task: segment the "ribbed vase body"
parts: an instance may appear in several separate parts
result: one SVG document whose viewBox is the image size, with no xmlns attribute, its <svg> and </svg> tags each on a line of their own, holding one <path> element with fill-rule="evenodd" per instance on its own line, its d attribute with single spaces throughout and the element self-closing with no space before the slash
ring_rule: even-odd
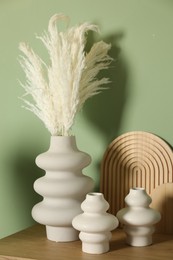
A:
<svg viewBox="0 0 173 260">
<path fill-rule="evenodd" d="M 80 231 L 79 237 L 82 242 L 82 251 L 92 254 L 101 254 L 109 251 L 109 242 L 111 238 L 111 231 L 118 226 L 118 219 L 113 215 L 106 212 L 108 210 L 109 206 L 108 202 L 104 198 L 103 193 L 90 193 L 86 195 L 86 198 L 81 205 L 81 207 L 84 212 L 80 214 L 74 218 L 72 223 L 75 228 Z"/>
<path fill-rule="evenodd" d="M 32 216 L 37 222 L 46 226 L 47 239 L 59 242 L 68 241 L 73 241 L 78 239 L 78 233 L 72 226 L 72 219 L 81 212 L 81 204 L 87 193 L 93 190 L 94 184 L 93 180 L 89 177 L 82 174 L 82 169 L 90 164 L 91 160 L 90 156 L 83 152 L 79 151 L 76 145 L 76 140 L 74 136 L 52 136 L 51 138 L 50 147 L 48 151 L 39 155 L 36 159 L 36 165 L 45 170 L 46 174 L 35 181 L 34 186 L 35 191 L 43 197 L 43 200 L 34 206 L 32 210 Z"/>
<path fill-rule="evenodd" d="M 127 207 L 126 207 L 122 209 L 117 213 L 117 217 L 119 220 L 124 226 L 124 230 L 127 236 L 126 240 L 129 245 L 134 246 L 147 246 L 151 244 L 152 244 L 152 235 L 155 230 L 155 229 L 154 225 L 161 219 L 160 213 L 153 209 L 149 207 L 149 206 L 152 201 L 150 196 L 146 193 L 145 189 L 141 188 L 132 188 L 129 193 L 126 197 L 125 200 Z"/>
</svg>

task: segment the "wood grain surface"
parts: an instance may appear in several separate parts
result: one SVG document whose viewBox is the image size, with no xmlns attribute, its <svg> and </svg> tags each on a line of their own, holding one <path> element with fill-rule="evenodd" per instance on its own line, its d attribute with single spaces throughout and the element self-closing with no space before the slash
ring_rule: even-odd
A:
<svg viewBox="0 0 173 260">
<path fill-rule="evenodd" d="M 149 259 L 162 260 L 164 259 L 169 260 L 173 260 L 173 236 L 171 235 L 155 234 L 153 237 L 153 245 L 146 247 L 132 247 L 126 244 L 125 239 L 125 235 L 123 231 L 118 229 L 113 231 L 113 235 L 110 244 L 110 251 L 106 253 L 99 255 L 95 255 L 89 254 L 82 252 L 81 241 L 77 241 L 64 243 L 58 243 L 47 240 L 45 232 L 45 226 L 37 225 L 20 232 L 13 235 L 0 240 L 0 260 L 29 260 L 33 259 L 42 260 L 103 260 L 101 259 L 112 260 L 151 260 Z"/>
</svg>

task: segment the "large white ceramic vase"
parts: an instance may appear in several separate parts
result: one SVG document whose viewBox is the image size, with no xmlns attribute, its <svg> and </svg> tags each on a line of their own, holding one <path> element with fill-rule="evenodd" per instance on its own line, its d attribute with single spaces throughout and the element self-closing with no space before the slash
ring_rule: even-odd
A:
<svg viewBox="0 0 173 260">
<path fill-rule="evenodd" d="M 124 230 L 127 236 L 126 235 L 126 240 L 129 245 L 134 246 L 140 247 L 141 246 L 147 246 L 151 244 L 152 244 L 152 236 L 155 230 L 155 226 L 154 226 L 161 218 L 161 217 L 160 213 L 153 209 L 149 207 L 152 201 L 151 197 L 147 194 L 144 188 L 137 187 L 135 188 L 131 188 L 129 193 L 125 198 L 125 202 L 127 206 L 119 211 L 118 210 L 117 217 L 119 220 L 124 226 Z"/>
<path fill-rule="evenodd" d="M 73 241 L 78 239 L 78 233 L 72 226 L 72 219 L 81 212 L 81 203 L 84 199 L 87 193 L 93 190 L 94 184 L 92 179 L 82 173 L 82 169 L 90 164 L 92 158 L 87 154 L 78 150 L 76 144 L 76 140 L 74 136 L 51 136 L 50 147 L 48 151 L 39 155 L 36 159 L 36 165 L 45 170 L 46 174 L 35 181 L 34 186 L 35 191 L 43 197 L 43 200 L 34 206 L 32 210 L 32 215 L 35 221 L 46 226 L 47 239 L 58 242 L 64 242 Z"/>
</svg>

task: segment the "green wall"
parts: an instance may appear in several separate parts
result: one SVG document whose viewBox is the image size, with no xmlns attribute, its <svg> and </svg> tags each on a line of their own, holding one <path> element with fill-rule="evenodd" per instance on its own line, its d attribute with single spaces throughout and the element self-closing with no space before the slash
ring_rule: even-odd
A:
<svg viewBox="0 0 173 260">
<path fill-rule="evenodd" d="M 109 75 L 112 81 L 108 89 L 88 101 L 76 120 L 74 131 L 77 138 L 78 147 L 82 150 L 88 152 L 93 158 L 92 163 L 84 172 L 93 177 L 96 183 L 96 190 L 99 186 L 99 173 L 100 162 L 107 145 L 120 134 L 130 131 L 138 130 L 152 132 L 164 138 L 169 144 L 173 146 L 173 111 L 172 107 L 173 87 L 173 1 L 168 0 L 36 0 L 0 0 L 0 87 L 1 91 L 0 98 L 0 230 L 0 238 L 27 227 L 34 223 L 30 214 L 32 206 L 40 199 L 33 190 L 32 186 L 35 179 L 41 176 L 42 172 L 36 167 L 34 161 L 36 156 L 48 148 L 50 135 L 39 120 L 31 113 L 21 108 L 22 102 L 17 98 L 24 93 L 17 80 L 25 78 L 17 60 L 19 56 L 18 43 L 23 40 L 29 42 L 34 49 L 40 51 L 40 42 L 35 39 L 35 33 L 41 34 L 46 28 L 49 18 L 56 13 L 63 13 L 71 16 L 71 25 L 81 22 L 90 21 L 99 25 L 101 32 L 99 38 L 112 43 L 111 55 L 116 61 L 108 72 L 104 73 Z M 90 41 L 98 39 L 98 37 L 90 35 Z"/>
</svg>

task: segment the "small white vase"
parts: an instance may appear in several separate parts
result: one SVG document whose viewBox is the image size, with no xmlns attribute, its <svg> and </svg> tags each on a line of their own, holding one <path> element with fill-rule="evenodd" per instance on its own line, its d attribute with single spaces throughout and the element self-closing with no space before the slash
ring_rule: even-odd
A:
<svg viewBox="0 0 173 260">
<path fill-rule="evenodd" d="M 118 210 L 117 217 L 119 219 L 120 223 L 124 225 L 124 230 L 126 234 L 126 240 L 129 245 L 138 247 L 147 246 L 151 244 L 152 244 L 152 234 L 153 234 L 155 230 L 154 226 L 161 218 L 161 217 L 160 213 L 153 209 L 149 207 L 152 201 L 150 196 L 146 193 L 145 189 L 141 188 L 132 188 L 129 193 L 125 198 L 125 202 L 127 206 L 119 211 Z"/>
<path fill-rule="evenodd" d="M 84 212 L 73 219 L 72 224 L 74 228 L 80 231 L 79 237 L 82 242 L 82 251 L 87 253 L 94 254 L 101 254 L 109 251 L 109 242 L 111 238 L 111 231 L 118 226 L 118 219 L 114 216 L 106 212 L 108 210 L 109 206 L 108 202 L 104 198 L 103 193 L 92 193 L 86 194 L 86 198 L 81 205 L 81 207 Z"/>
<path fill-rule="evenodd" d="M 47 172 L 45 175 L 35 181 L 34 186 L 35 191 L 43 197 L 42 201 L 34 206 L 32 210 L 32 216 L 37 222 L 46 226 L 47 239 L 58 242 L 64 242 L 78 240 L 78 233 L 72 226 L 72 219 L 81 212 L 81 204 L 87 193 L 93 190 L 94 184 L 93 180 L 89 177 L 82 174 L 82 169 L 91 163 L 91 157 L 87 154 L 78 150 L 76 144 L 76 140 L 74 136 L 52 136 L 51 139 L 49 151 L 39 155 L 36 159 L 36 164 Z"/>
</svg>

